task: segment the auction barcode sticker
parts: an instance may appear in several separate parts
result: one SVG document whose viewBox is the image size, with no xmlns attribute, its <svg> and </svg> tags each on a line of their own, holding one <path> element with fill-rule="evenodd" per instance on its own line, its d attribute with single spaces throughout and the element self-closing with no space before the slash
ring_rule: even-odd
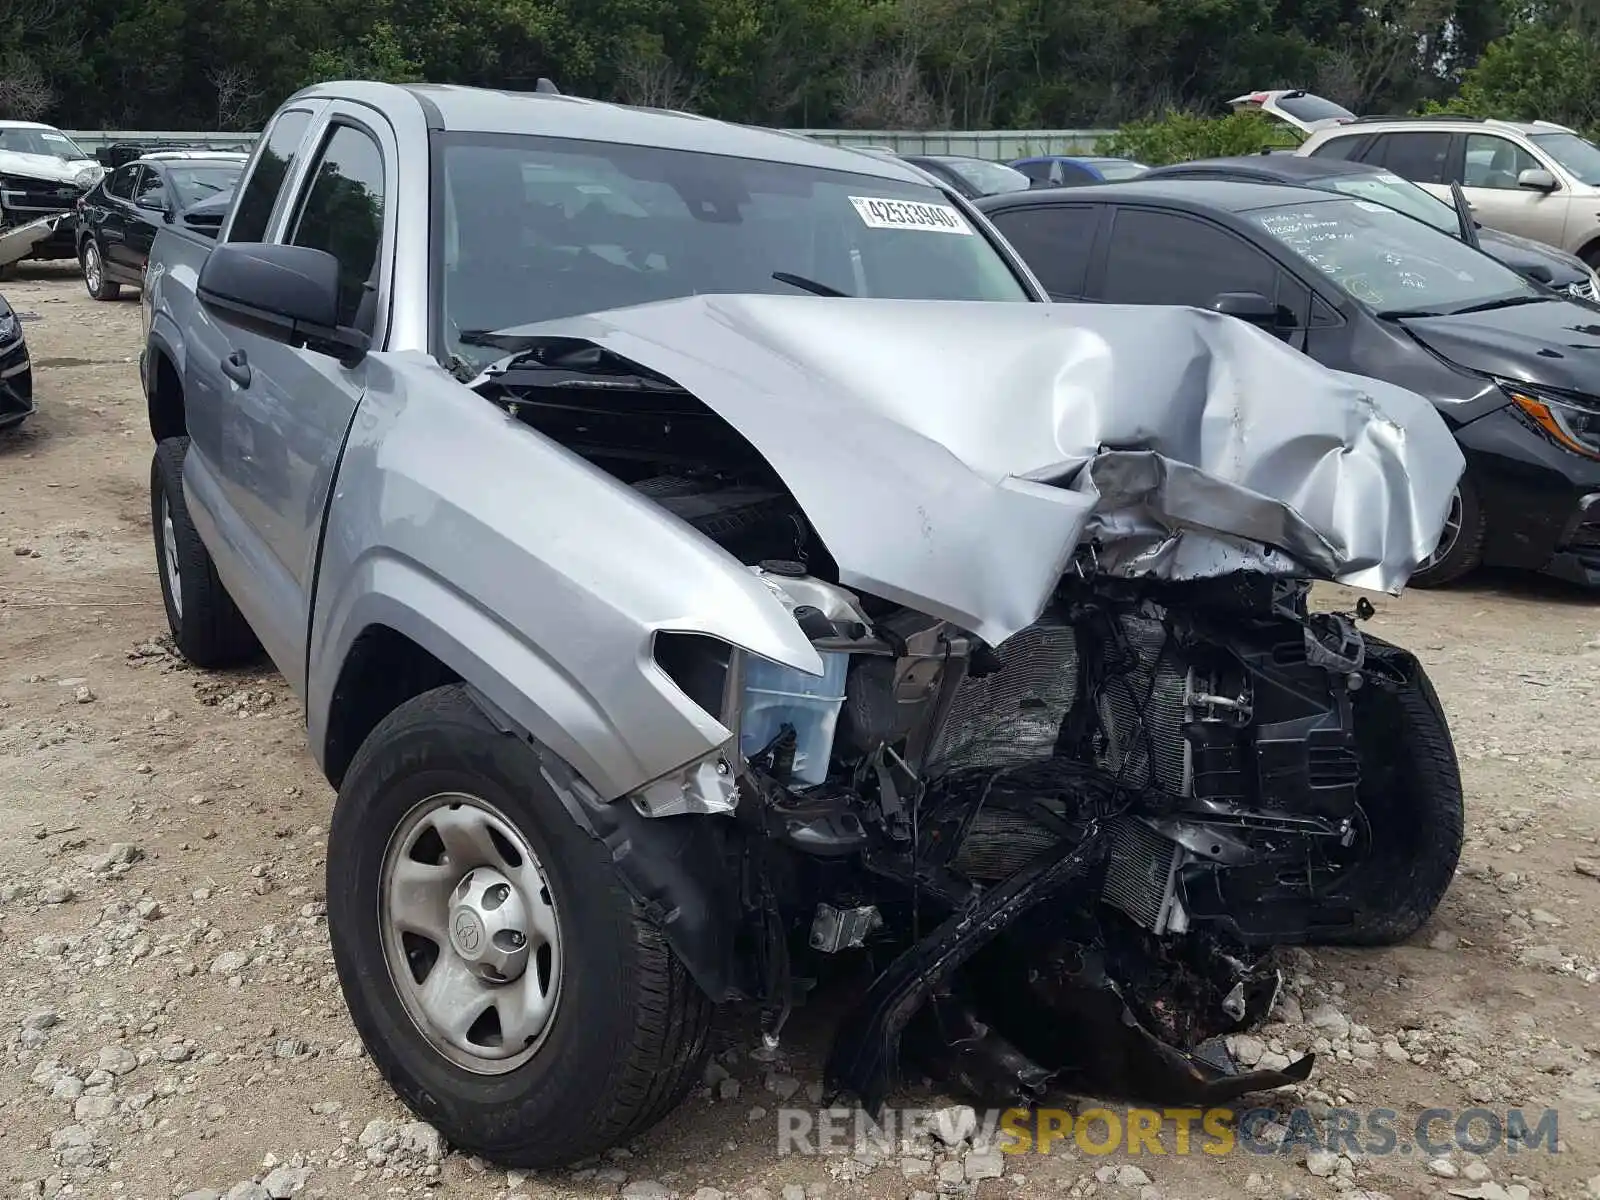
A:
<svg viewBox="0 0 1600 1200">
<path fill-rule="evenodd" d="M 958 210 L 947 205 L 882 198 L 852 196 L 848 198 L 862 220 L 868 227 L 880 229 L 898 229 L 971 235 L 972 231 Z"/>
</svg>

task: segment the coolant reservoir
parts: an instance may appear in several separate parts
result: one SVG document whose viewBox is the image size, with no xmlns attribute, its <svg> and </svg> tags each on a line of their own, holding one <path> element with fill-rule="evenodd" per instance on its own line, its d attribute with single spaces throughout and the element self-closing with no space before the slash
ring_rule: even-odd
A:
<svg viewBox="0 0 1600 1200">
<path fill-rule="evenodd" d="M 740 750 L 747 758 L 760 753 L 776 739 L 786 723 L 795 729 L 796 745 L 790 782 L 801 787 L 821 783 L 826 777 L 840 712 L 843 705 L 850 654 L 836 651 L 819 651 L 825 672 L 819 678 L 783 665 L 751 657 L 745 667 L 743 709 L 740 730 Z M 756 572 L 792 613 L 806 606 L 832 621 L 858 622 L 863 620 L 852 593 L 809 575 L 799 563 L 765 562 Z"/>
<path fill-rule="evenodd" d="M 845 694 L 845 684 L 850 655 L 838 652 L 821 652 L 825 672 L 819 678 L 783 665 L 752 657 L 746 662 L 744 700 L 740 731 L 740 749 L 747 758 L 759 753 L 777 738 L 785 724 L 794 727 L 796 740 L 791 781 L 797 785 L 813 785 L 825 781 L 836 729 Z"/>
</svg>

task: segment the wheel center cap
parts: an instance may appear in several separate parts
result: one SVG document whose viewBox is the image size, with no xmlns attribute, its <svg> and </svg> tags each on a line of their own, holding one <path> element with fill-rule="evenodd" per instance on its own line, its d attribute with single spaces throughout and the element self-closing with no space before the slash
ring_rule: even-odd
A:
<svg viewBox="0 0 1600 1200">
<path fill-rule="evenodd" d="M 458 954 L 470 962 L 477 962 L 488 940 L 487 934 L 482 921 L 470 907 L 463 905 L 457 908 L 453 916 L 450 929 L 451 942 Z"/>
<path fill-rule="evenodd" d="M 526 969 L 530 952 L 530 934 L 533 928 L 527 904 L 518 888 L 506 875 L 490 867 L 480 867 L 468 873 L 455 888 L 449 913 L 448 936 L 451 948 L 472 970 L 487 982 L 501 984 L 517 979 Z"/>
</svg>

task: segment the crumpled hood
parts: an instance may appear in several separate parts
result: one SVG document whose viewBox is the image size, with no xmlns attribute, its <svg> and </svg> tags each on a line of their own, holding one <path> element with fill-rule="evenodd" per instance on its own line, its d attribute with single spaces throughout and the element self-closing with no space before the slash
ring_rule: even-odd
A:
<svg viewBox="0 0 1600 1200">
<path fill-rule="evenodd" d="M 52 155 L 22 153 L 13 151 L 0 151 L 0 176 L 12 175 L 24 178 L 78 185 L 78 175 L 90 167 L 100 174 L 100 164 L 94 159 L 63 160 Z"/>
<path fill-rule="evenodd" d="M 1442 419 L 1423 398 L 1394 386 L 1329 371 L 1242 321 L 1194 309 L 1087 305 L 839 299 L 798 296 L 704 296 L 556 321 L 505 332 L 583 338 L 682 385 L 749 439 L 784 480 L 838 564 L 842 583 L 955 622 L 995 644 L 1037 619 L 1079 544 L 1095 538 L 1100 571 L 1184 580 L 1252 569 L 1284 574 L 1304 571 L 1372 590 L 1397 591 L 1437 543 L 1464 460 Z"/>
</svg>

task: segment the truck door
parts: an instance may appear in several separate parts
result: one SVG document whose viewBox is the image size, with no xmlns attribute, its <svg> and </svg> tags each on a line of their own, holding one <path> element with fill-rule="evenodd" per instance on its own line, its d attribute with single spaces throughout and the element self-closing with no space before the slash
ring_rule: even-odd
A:
<svg viewBox="0 0 1600 1200">
<path fill-rule="evenodd" d="M 221 489 L 229 505 L 244 516 L 252 538 L 253 576 L 267 585 L 234 598 L 260 636 L 283 673 L 297 690 L 303 689 L 307 632 L 323 513 L 347 433 L 366 384 L 367 361 L 348 368 L 326 354 L 284 344 L 214 315 L 228 400 L 223 406 L 222 453 L 218 466 Z M 291 179 L 289 203 L 280 205 L 267 240 L 325 250 L 339 261 L 340 324 L 362 329 L 382 349 L 390 259 L 394 240 L 391 198 L 394 193 L 397 145 L 393 130 L 374 113 L 359 106 L 335 103 L 312 125 L 304 165 Z"/>
</svg>

